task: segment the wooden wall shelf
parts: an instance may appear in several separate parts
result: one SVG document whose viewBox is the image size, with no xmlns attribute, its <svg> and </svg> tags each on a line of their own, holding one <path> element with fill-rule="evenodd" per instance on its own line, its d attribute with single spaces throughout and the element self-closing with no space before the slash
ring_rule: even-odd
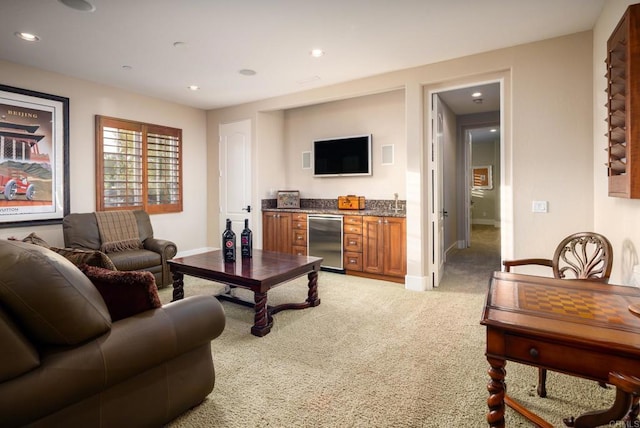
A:
<svg viewBox="0 0 640 428">
<path fill-rule="evenodd" d="M 627 9 L 607 43 L 607 89 L 608 99 L 607 103 L 608 143 L 607 151 L 608 155 L 608 178 L 609 196 L 627 198 L 640 198 L 640 123 L 636 124 L 640 117 L 640 55 L 640 5 L 632 5 Z"/>
</svg>

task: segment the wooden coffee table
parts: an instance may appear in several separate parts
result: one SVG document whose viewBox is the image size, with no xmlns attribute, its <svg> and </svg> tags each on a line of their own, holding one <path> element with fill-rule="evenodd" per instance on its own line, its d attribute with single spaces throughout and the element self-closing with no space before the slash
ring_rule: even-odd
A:
<svg viewBox="0 0 640 428">
<path fill-rule="evenodd" d="M 183 279 L 185 274 L 226 284 L 232 287 L 238 287 L 254 291 L 254 304 L 227 294 L 216 296 L 222 300 L 227 300 L 255 308 L 254 324 L 250 331 L 253 335 L 261 337 L 269 333 L 273 323 L 273 315 L 283 310 L 290 309 L 302 309 L 320 305 L 317 284 L 318 274 L 323 258 L 295 255 L 254 249 L 252 259 L 239 259 L 233 263 L 225 263 L 221 250 L 211 251 L 191 256 L 175 258 L 168 261 L 169 266 L 173 276 L 173 301 L 179 300 L 184 297 L 184 284 Z M 267 305 L 267 292 L 273 287 L 306 274 L 308 275 L 308 295 L 306 301 L 302 303 L 293 303 L 271 306 Z"/>
</svg>

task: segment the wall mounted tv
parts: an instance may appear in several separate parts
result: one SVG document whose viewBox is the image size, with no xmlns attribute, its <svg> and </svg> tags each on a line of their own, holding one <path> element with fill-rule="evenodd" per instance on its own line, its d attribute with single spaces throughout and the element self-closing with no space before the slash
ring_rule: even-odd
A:
<svg viewBox="0 0 640 428">
<path fill-rule="evenodd" d="M 372 169 L 371 154 L 372 134 L 360 135 L 327 139 L 315 140 L 313 143 L 313 164 L 315 177 L 347 176 L 362 175 L 372 175 Z"/>
</svg>

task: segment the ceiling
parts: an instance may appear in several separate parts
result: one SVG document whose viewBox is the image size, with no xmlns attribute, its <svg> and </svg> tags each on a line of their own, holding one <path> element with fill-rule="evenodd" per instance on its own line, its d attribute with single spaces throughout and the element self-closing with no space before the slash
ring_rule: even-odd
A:
<svg viewBox="0 0 640 428">
<path fill-rule="evenodd" d="M 263 99 L 515 45 L 592 29 L 605 0 L 318 0 L 87 0 L 96 10 L 85 12 L 72 9 L 57 0 L 0 0 L 0 59 L 55 72 L 202 109 L 211 109 Z M 36 42 L 27 42 L 15 36 L 16 31 L 34 33 L 41 39 Z M 316 59 L 309 54 L 313 48 L 324 49 L 325 55 Z M 239 70 L 254 70 L 256 75 L 242 75 Z M 188 90 L 189 85 L 200 86 L 198 91 Z M 64 0 L 79 4 L 86 0 Z"/>
</svg>

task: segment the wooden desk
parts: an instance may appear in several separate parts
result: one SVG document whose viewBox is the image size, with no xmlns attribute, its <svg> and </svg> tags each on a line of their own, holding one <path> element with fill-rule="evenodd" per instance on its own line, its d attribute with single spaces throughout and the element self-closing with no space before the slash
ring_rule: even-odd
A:
<svg viewBox="0 0 640 428">
<path fill-rule="evenodd" d="M 608 382 L 609 372 L 614 371 L 640 377 L 640 319 L 627 310 L 630 304 L 640 304 L 640 290 L 636 288 L 611 285 L 588 281 L 564 280 L 501 272 L 495 272 L 492 277 L 481 323 L 487 327 L 486 355 L 490 366 L 489 373 L 491 380 L 487 387 L 490 395 L 487 402 L 489 409 L 487 420 L 491 427 L 504 427 L 504 408 L 505 402 L 534 421 L 536 416 L 522 408 L 517 409 L 505 392 L 505 366 L 507 360 L 544 368 L 601 382 Z M 582 415 L 574 421 L 576 427 L 606 424 L 611 420 L 611 415 L 605 412 L 594 415 Z M 538 425 L 545 426 L 544 421 L 538 418 Z"/>
</svg>

